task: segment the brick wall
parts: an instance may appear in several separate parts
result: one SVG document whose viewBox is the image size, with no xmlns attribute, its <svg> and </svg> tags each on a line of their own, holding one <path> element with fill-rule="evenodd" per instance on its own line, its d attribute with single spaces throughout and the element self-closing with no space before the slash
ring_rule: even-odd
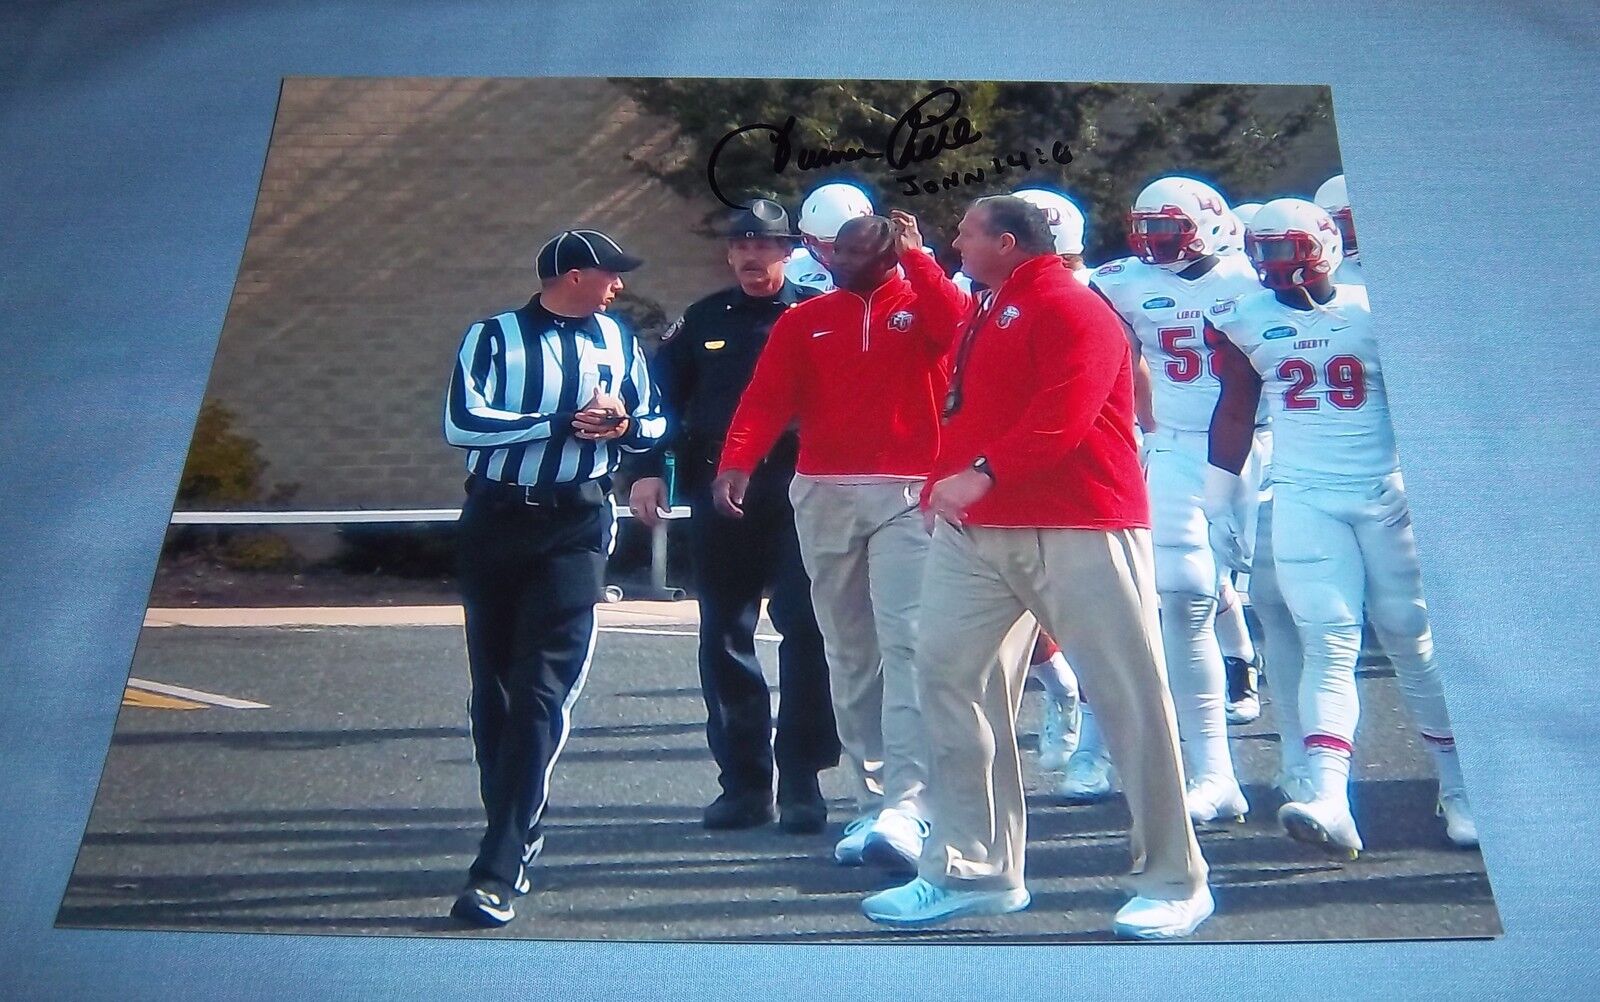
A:
<svg viewBox="0 0 1600 1002">
<path fill-rule="evenodd" d="M 559 228 L 584 225 L 605 230 L 648 263 L 627 277 L 629 291 L 659 304 L 671 317 L 695 299 L 730 282 L 720 241 L 698 234 L 711 203 L 685 200 L 654 179 L 645 165 L 668 149 L 673 126 L 644 114 L 605 80 L 329 79 L 285 80 L 254 217 L 207 392 L 235 414 L 235 429 L 259 442 L 268 486 L 299 484 L 287 508 L 450 506 L 459 503 L 463 456 L 441 440 L 443 395 L 461 334 L 470 321 L 525 302 L 537 286 L 531 263 L 538 247 Z"/>
</svg>

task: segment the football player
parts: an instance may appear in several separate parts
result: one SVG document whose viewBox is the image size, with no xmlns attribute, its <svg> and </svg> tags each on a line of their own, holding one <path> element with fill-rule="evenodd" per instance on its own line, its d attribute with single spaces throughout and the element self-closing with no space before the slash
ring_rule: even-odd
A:
<svg viewBox="0 0 1600 1002">
<path fill-rule="evenodd" d="M 1081 705 L 1078 681 L 1061 650 L 1049 636 L 1040 633 L 1031 660 L 1030 671 L 1042 684 L 1045 692 L 1040 739 L 1040 768 L 1062 770 L 1077 747 L 1081 725 Z M 1062 193 L 1041 188 L 1018 189 L 1014 195 L 1044 210 L 1054 241 L 1054 249 L 1081 283 L 1088 284 L 1091 273 L 1083 264 L 1085 220 L 1081 210 Z M 970 279 L 958 272 L 953 281 L 970 291 Z"/>
<path fill-rule="evenodd" d="M 874 215 L 874 206 L 865 192 L 853 185 L 841 181 L 822 185 L 808 195 L 801 206 L 798 223 L 802 245 L 792 252 L 785 266 L 785 278 L 795 284 L 825 292 L 834 290 L 834 281 L 829 268 L 834 240 L 840 227 L 850 218 Z"/>
<path fill-rule="evenodd" d="M 1073 272 L 1075 279 L 1088 285 L 1093 272 L 1086 268 L 1083 259 L 1085 228 L 1085 217 L 1075 203 L 1061 193 L 1043 188 L 1024 188 L 1013 192 L 1015 196 L 1035 205 L 1045 211 L 1054 239 L 1056 252 Z M 971 278 L 959 271 L 952 276 L 952 281 L 964 292 L 971 294 L 975 292 Z"/>
<path fill-rule="evenodd" d="M 1347 188 L 1345 175 L 1341 173 L 1325 181 L 1316 191 L 1313 201 L 1328 213 L 1339 230 L 1343 245 L 1344 259 L 1333 279 L 1336 284 L 1366 285 L 1359 258 L 1359 252 Z"/>
<path fill-rule="evenodd" d="M 1440 784 L 1437 804 L 1450 841 L 1465 847 L 1477 842 L 1433 650 L 1417 555 L 1364 286 L 1333 282 L 1342 258 L 1339 229 L 1326 211 L 1304 199 L 1271 200 L 1257 213 L 1246 236 L 1247 254 L 1267 289 L 1214 307 L 1206 319 L 1222 389 L 1211 424 L 1205 505 L 1216 551 L 1231 567 L 1245 567 L 1250 547 L 1243 520 L 1256 495 L 1237 476 L 1248 460 L 1259 403 L 1265 399 L 1273 422 L 1272 548 L 1279 588 L 1303 639 L 1303 668 L 1297 685 L 1279 691 L 1279 703 L 1296 699 L 1313 796 L 1284 804 L 1277 816 L 1291 836 L 1353 859 L 1364 848 L 1349 805 L 1348 782 L 1359 707 L 1355 675 L 1365 613 L 1395 668 L 1402 695 L 1435 762 Z"/>
<path fill-rule="evenodd" d="M 1147 437 L 1146 462 L 1161 618 L 1168 671 L 1189 777 L 1188 808 L 1195 823 L 1243 816 L 1250 807 L 1235 776 L 1227 734 L 1225 669 L 1215 627 L 1221 576 L 1212 552 L 1202 509 L 1207 432 L 1219 389 L 1203 334 L 1205 311 L 1214 304 L 1259 288 L 1254 271 L 1244 255 L 1220 253 L 1237 224 L 1221 194 L 1197 179 L 1173 176 L 1155 180 L 1140 193 L 1129 216 L 1129 244 L 1135 255 L 1097 268 L 1090 283 L 1123 318 L 1150 395 L 1150 412 L 1139 414 Z M 1110 791 L 1110 773 L 1087 713 L 1079 745 L 1060 790 L 1070 800 L 1090 799 Z"/>
</svg>

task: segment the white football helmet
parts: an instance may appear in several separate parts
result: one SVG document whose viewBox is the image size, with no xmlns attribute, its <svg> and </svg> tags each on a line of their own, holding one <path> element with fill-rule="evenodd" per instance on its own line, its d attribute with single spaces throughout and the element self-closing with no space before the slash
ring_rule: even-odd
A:
<svg viewBox="0 0 1600 1002">
<path fill-rule="evenodd" d="M 1233 213 L 1243 226 L 1248 227 L 1254 216 L 1262 207 L 1262 203 L 1252 202 L 1238 204 L 1232 208 Z"/>
<path fill-rule="evenodd" d="M 1330 178 L 1319 187 L 1314 197 L 1314 202 L 1329 214 L 1340 231 L 1347 259 L 1359 263 L 1359 254 L 1345 175 L 1340 174 Z"/>
<path fill-rule="evenodd" d="M 1236 222 L 1222 196 L 1213 187 L 1192 178 L 1173 176 L 1159 179 L 1146 186 L 1137 198 L 1128 219 L 1129 248 L 1143 261 L 1173 271 L 1181 271 L 1200 258 L 1224 252 Z"/>
<path fill-rule="evenodd" d="M 1256 213 L 1246 233 L 1246 250 L 1263 285 L 1270 289 L 1278 290 L 1304 286 L 1318 278 L 1331 278 L 1343 260 L 1342 239 L 1330 215 L 1318 205 L 1299 198 L 1279 198 L 1268 202 Z"/>
<path fill-rule="evenodd" d="M 874 214 L 874 208 L 868 196 L 857 186 L 837 182 L 822 185 L 807 196 L 801 207 L 797 226 L 801 233 L 818 241 L 832 241 L 843 224 L 849 219 Z"/>
<path fill-rule="evenodd" d="M 1060 193 L 1040 188 L 1024 188 L 1012 193 L 1017 197 L 1043 210 L 1046 214 L 1054 240 L 1056 254 L 1082 255 L 1084 247 L 1085 220 L 1082 213 L 1072 201 Z"/>
</svg>

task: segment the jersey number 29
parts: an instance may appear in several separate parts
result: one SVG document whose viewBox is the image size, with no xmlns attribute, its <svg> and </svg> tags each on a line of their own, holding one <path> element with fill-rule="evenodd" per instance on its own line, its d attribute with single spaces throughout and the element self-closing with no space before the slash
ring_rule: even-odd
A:
<svg viewBox="0 0 1600 1002">
<path fill-rule="evenodd" d="M 1352 355 L 1338 355 L 1329 359 L 1324 366 L 1324 376 L 1328 389 L 1326 395 L 1329 403 L 1338 408 L 1348 410 L 1358 409 L 1366 403 L 1367 396 L 1364 367 L 1360 359 Z M 1319 398 L 1309 394 L 1317 385 L 1317 370 L 1310 361 L 1300 358 L 1287 358 L 1280 363 L 1277 372 L 1279 378 L 1292 383 L 1284 394 L 1284 407 L 1291 410 L 1306 410 L 1319 408 Z"/>
</svg>

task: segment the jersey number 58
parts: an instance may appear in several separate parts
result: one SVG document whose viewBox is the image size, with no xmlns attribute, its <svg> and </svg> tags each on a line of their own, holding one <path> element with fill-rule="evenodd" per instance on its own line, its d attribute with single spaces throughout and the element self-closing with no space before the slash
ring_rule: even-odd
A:
<svg viewBox="0 0 1600 1002">
<path fill-rule="evenodd" d="M 1174 383 L 1184 383 L 1193 382 L 1201 376 L 1204 363 L 1202 356 L 1203 350 L 1209 356 L 1212 375 L 1216 376 L 1216 354 L 1205 350 L 1203 346 L 1196 347 L 1183 343 L 1199 333 L 1193 326 L 1158 328 L 1161 348 L 1170 357 L 1164 366 L 1165 376 Z"/>
</svg>

